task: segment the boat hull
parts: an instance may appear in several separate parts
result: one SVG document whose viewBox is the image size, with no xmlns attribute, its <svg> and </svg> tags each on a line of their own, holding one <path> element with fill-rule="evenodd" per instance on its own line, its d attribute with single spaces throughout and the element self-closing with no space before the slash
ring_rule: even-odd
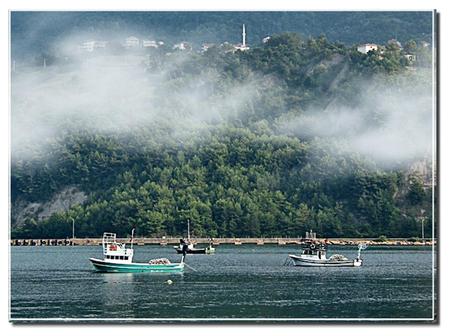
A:
<svg viewBox="0 0 450 336">
<path fill-rule="evenodd" d="M 158 264 L 134 263 L 113 263 L 98 259 L 94 258 L 90 258 L 90 260 L 96 270 L 100 272 L 117 273 L 135 273 L 144 272 L 165 273 L 169 273 L 182 272 L 184 269 L 184 263 Z"/>
<path fill-rule="evenodd" d="M 319 260 L 302 258 L 298 256 L 292 255 L 288 255 L 293 261 L 295 266 L 310 267 L 358 267 L 362 265 L 362 259 L 346 260 L 337 260 L 335 261 L 327 259 Z"/>
<path fill-rule="evenodd" d="M 210 249 L 204 248 L 199 249 L 193 248 L 195 249 L 187 249 L 186 254 L 212 254 L 216 251 L 214 249 Z M 181 248 L 175 247 L 176 251 L 178 254 L 182 254 L 183 252 Z"/>
</svg>

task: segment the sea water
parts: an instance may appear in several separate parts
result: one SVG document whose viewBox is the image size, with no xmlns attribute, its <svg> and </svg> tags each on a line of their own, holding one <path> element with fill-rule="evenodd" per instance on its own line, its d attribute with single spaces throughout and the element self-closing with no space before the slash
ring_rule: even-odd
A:
<svg viewBox="0 0 450 336">
<path fill-rule="evenodd" d="M 288 254 L 301 253 L 298 246 L 221 245 L 217 247 L 215 255 L 187 255 L 186 262 L 190 267 L 182 274 L 162 274 L 146 273 L 120 274 L 95 272 L 88 258 L 93 257 L 101 258 L 101 246 L 37 246 L 11 247 L 10 285 L 10 316 L 12 320 L 29 319 L 56 321 L 61 319 L 94 321 L 98 320 L 119 321 L 158 321 L 162 319 L 177 321 L 261 320 L 286 321 L 352 319 L 432 319 L 436 311 L 436 289 L 433 285 L 433 264 L 436 269 L 431 247 L 370 247 L 361 253 L 364 261 L 362 267 L 326 268 L 284 266 Z M 135 246 L 135 261 L 147 261 L 153 258 L 165 257 L 174 262 L 179 262 L 180 258 L 171 246 Z M 330 247 L 328 254 L 338 253 L 354 258 L 357 252 L 357 247 Z"/>
</svg>

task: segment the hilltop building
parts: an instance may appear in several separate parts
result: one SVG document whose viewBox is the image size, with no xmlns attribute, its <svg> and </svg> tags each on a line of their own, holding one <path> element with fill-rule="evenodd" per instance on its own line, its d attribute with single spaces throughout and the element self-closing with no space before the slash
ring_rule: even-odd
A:
<svg viewBox="0 0 450 336">
<path fill-rule="evenodd" d="M 158 48 L 159 46 L 158 42 L 154 40 L 142 40 L 142 47 L 145 48 Z"/>
<path fill-rule="evenodd" d="M 104 41 L 99 41 L 92 40 L 88 41 L 82 42 L 80 46 L 79 45 L 80 50 L 88 52 L 92 52 L 97 49 L 102 49 L 106 48 L 108 42 Z"/>
<path fill-rule="evenodd" d="M 364 44 L 358 45 L 357 50 L 358 52 L 366 54 L 370 51 L 374 51 L 378 50 L 378 46 L 377 44 L 368 43 Z"/>
<path fill-rule="evenodd" d="M 405 54 L 404 56 L 408 61 L 410 63 L 414 63 L 416 60 L 416 55 L 412 54 Z"/>
<path fill-rule="evenodd" d="M 186 42 L 180 42 L 182 43 L 175 44 L 173 47 L 174 50 L 190 50 L 193 48 Z"/>
<path fill-rule="evenodd" d="M 265 44 L 269 41 L 271 37 L 269 36 L 267 36 L 262 39 L 262 43 Z"/>
<path fill-rule="evenodd" d="M 127 38 L 126 39 L 124 44 L 125 48 L 134 48 L 139 47 L 140 43 L 140 41 L 137 37 L 131 36 Z"/>
</svg>

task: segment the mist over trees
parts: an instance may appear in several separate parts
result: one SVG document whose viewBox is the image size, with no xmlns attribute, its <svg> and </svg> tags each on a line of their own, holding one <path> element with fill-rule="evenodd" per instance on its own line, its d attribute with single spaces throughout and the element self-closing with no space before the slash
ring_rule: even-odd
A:
<svg viewBox="0 0 450 336">
<path fill-rule="evenodd" d="M 414 94 L 404 83 L 431 84 L 428 51 L 417 52 L 419 67 L 413 67 L 403 59 L 406 52 L 388 46 L 383 54 L 379 52 L 360 53 L 353 47 L 330 41 L 323 35 L 306 38 L 294 33 L 284 33 L 274 36 L 265 44 L 245 52 L 229 53 L 216 46 L 201 54 L 153 54 L 142 78 L 145 86 L 137 86 L 138 91 L 145 90 L 149 96 L 132 96 L 136 104 L 127 112 L 127 104 L 122 106 L 111 96 L 111 104 L 99 114 L 100 107 L 76 106 L 88 116 L 83 119 L 78 112 L 64 114 L 52 128 L 51 136 L 23 140 L 12 154 L 11 193 L 13 207 L 47 201 L 66 186 L 75 186 L 87 195 L 87 201 L 43 219 L 31 214 L 20 226 L 13 221 L 12 237 L 71 237 L 72 219 L 76 221 L 78 237 L 100 236 L 106 230 L 124 236 L 135 227 L 140 236 L 179 236 L 185 234 L 187 218 L 191 220 L 193 236 L 238 237 L 302 236 L 310 228 L 323 237 L 375 237 L 380 236 L 411 237 L 420 235 L 420 223 L 417 218 L 422 208 L 431 217 L 431 188 L 425 187 L 426 179 L 409 170 L 413 162 L 430 159 L 432 149 L 419 143 L 431 138 L 431 121 L 423 123 L 423 110 L 431 96 L 427 86 Z M 400 138 L 392 138 L 390 142 L 403 144 L 399 150 L 410 148 L 403 142 L 416 136 L 418 151 L 408 151 L 406 156 L 384 155 L 390 148 L 386 133 L 394 112 L 380 103 L 367 109 L 367 82 L 374 84 L 371 92 L 376 95 L 377 86 L 403 88 L 422 110 L 414 109 L 406 103 L 410 124 Z M 323 110 L 335 115 L 344 108 L 347 117 L 345 127 L 330 129 L 337 122 L 323 119 Z M 371 151 L 360 151 L 355 145 L 363 140 L 375 148 Z M 83 87 L 84 82 L 73 79 L 67 86 Z M 426 223 L 426 234 L 431 235 L 431 218 Z M 51 120 L 53 104 L 44 109 Z M 121 127 L 122 117 L 135 120 Z M 23 104 L 23 117 L 33 108 Z M 13 95 L 19 90 L 13 81 Z M 408 48 L 421 48 L 410 42 Z M 124 78 L 123 91 L 129 82 Z M 377 142 L 367 141 L 374 135 Z M 19 124 L 15 134 L 22 133 Z"/>
</svg>

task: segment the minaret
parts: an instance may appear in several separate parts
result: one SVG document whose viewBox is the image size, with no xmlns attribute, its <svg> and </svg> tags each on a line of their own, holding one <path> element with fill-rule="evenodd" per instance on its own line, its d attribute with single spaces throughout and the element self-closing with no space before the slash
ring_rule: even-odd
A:
<svg viewBox="0 0 450 336">
<path fill-rule="evenodd" d="M 243 24 L 242 31 L 242 46 L 244 46 L 245 48 L 246 44 L 246 35 L 245 28 L 245 24 Z"/>
</svg>

